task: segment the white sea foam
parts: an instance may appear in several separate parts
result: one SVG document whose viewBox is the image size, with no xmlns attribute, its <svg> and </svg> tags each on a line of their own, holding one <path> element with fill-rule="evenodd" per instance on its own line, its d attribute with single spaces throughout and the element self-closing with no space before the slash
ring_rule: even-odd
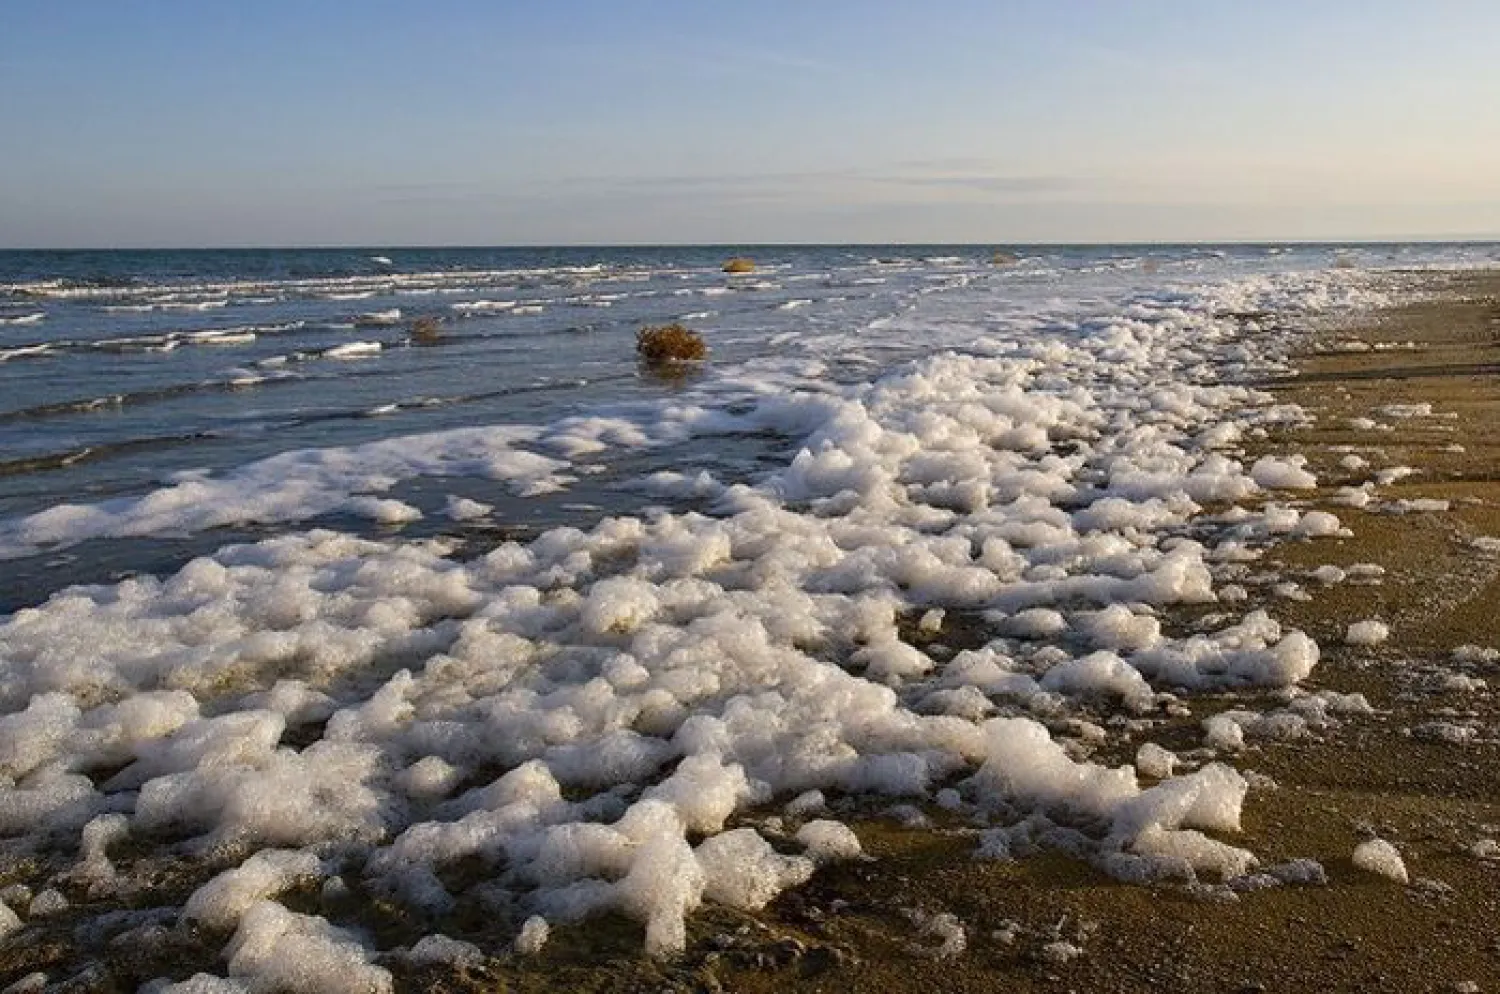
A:
<svg viewBox="0 0 1500 994">
<path fill-rule="evenodd" d="M 489 515 L 493 510 L 493 506 L 485 503 L 450 495 L 447 499 L 445 510 L 446 515 L 456 521 L 469 521 L 483 518 Z"/>
<path fill-rule="evenodd" d="M 873 382 L 838 385 L 806 358 L 733 367 L 692 395 L 530 426 L 473 428 L 276 456 L 225 474 L 192 474 L 138 499 L 70 506 L 0 523 L 0 557 L 13 558 L 101 537 L 183 534 L 232 523 L 297 521 L 337 510 L 400 525 L 421 510 L 381 495 L 415 476 L 484 476 L 531 493 L 568 486 L 575 460 L 722 433 L 778 433 L 791 449 L 785 463 L 751 480 L 683 479 L 711 513 L 661 511 L 548 530 L 461 561 L 449 540 L 369 540 L 317 529 L 221 549 L 169 575 L 66 590 L 0 622 L 0 828 L 85 841 L 80 861 L 98 869 L 114 832 L 175 840 L 185 854 L 251 853 L 238 867 L 204 879 L 178 914 L 233 933 L 223 951 L 229 978 L 249 989 L 387 990 L 393 984 L 369 938 L 336 927 L 338 882 L 317 916 L 290 911 L 277 896 L 340 872 L 434 930 L 463 902 L 490 902 L 519 923 L 518 952 L 542 950 L 550 925 L 613 910 L 639 921 L 646 950 L 665 956 L 684 948 L 687 918 L 705 901 L 756 909 L 830 860 L 860 857 L 859 836 L 828 817 L 783 832 L 739 821 L 751 806 L 784 803 L 788 820 L 825 813 L 824 792 L 929 801 L 1009 820 L 988 848 L 1013 853 L 1050 839 L 1127 881 L 1237 877 L 1256 865 L 1253 853 L 1203 833 L 1236 833 L 1249 783 L 1223 763 L 1175 777 L 1170 753 L 1141 748 L 1137 766 L 1087 763 L 1027 712 L 1062 717 L 1085 704 L 1132 716 L 1170 705 L 1175 693 L 1255 685 L 1290 690 L 1317 665 L 1318 645 L 1261 610 L 1220 619 L 1182 638 L 1161 623 L 1168 608 L 1218 600 L 1214 567 L 1274 537 L 1336 535 L 1338 520 L 1278 505 L 1208 518 L 1201 505 L 1313 484 L 1297 458 L 1241 463 L 1234 440 L 1294 416 L 1254 390 L 1220 379 L 1281 369 L 1287 334 L 1244 337 L 1219 311 L 1314 308 L 1361 298 L 1356 276 L 1333 275 L 1234 284 L 1197 297 L 1142 298 L 1056 332 L 987 339 L 983 321 L 954 314 L 938 334 L 968 347 L 903 363 Z M 950 655 L 907 639 L 914 620 L 930 639 L 965 615 L 994 626 L 997 641 Z M 903 348 L 911 330 L 894 321 L 864 330 L 865 343 Z M 1229 718 L 1215 728 L 1227 747 L 1255 723 Z M 478 516 L 479 504 L 450 499 L 450 517 Z M 1103 725 L 1074 721 L 1079 734 L 1109 735 Z M 465 954 L 434 942 L 421 955 Z M 131 856 L 109 864 L 128 880 Z"/>
<path fill-rule="evenodd" d="M 192 333 L 186 337 L 194 343 L 212 345 L 240 345 L 252 343 L 258 339 L 255 331 L 243 330 L 224 330 L 222 331 L 208 331 Z"/>
<path fill-rule="evenodd" d="M 402 319 L 402 311 L 398 308 L 391 308 L 383 310 L 361 314 L 356 320 L 356 325 L 367 326 L 388 326 L 398 324 Z"/>
<path fill-rule="evenodd" d="M 41 357 L 53 353 L 53 347 L 47 344 L 36 344 L 36 345 L 16 347 L 9 349 L 0 349 L 0 362 L 16 359 Z"/>
<path fill-rule="evenodd" d="M 1382 643 L 1389 637 L 1390 631 L 1388 626 L 1384 622 L 1377 619 L 1368 619 L 1348 625 L 1344 640 L 1347 644 L 1361 646 L 1372 646 Z"/>
<path fill-rule="evenodd" d="M 566 482 L 565 463 L 521 447 L 541 435 L 534 428 L 496 427 L 465 429 L 433 435 L 396 438 L 343 449 L 303 450 L 284 453 L 221 476 L 188 479 L 143 497 L 93 505 L 61 505 L 28 517 L 0 524 L 0 559 L 13 558 L 94 538 L 188 533 L 236 523 L 300 521 L 343 508 L 355 497 L 384 491 L 402 480 L 425 475 L 472 475 L 502 481 L 521 492 L 559 487 Z"/>
<path fill-rule="evenodd" d="M 456 302 L 450 305 L 450 309 L 466 314 L 506 312 L 514 309 L 518 306 L 515 300 L 476 300 L 474 301 Z"/>
<path fill-rule="evenodd" d="M 323 352 L 322 357 L 330 359 L 356 359 L 373 357 L 379 354 L 383 349 L 382 343 L 373 341 L 354 341 L 332 347 Z"/>
<path fill-rule="evenodd" d="M 1408 872 L 1403 859 L 1394 845 L 1383 839 L 1376 838 L 1364 841 L 1357 846 L 1352 855 L 1352 860 L 1355 866 L 1370 873 L 1385 877 L 1403 885 L 1408 882 Z"/>
<path fill-rule="evenodd" d="M 1258 460 L 1252 468 L 1251 474 L 1256 483 L 1271 489 L 1311 489 L 1317 486 L 1316 476 L 1304 469 L 1305 458 L 1299 456 L 1288 460 L 1267 456 Z"/>
</svg>

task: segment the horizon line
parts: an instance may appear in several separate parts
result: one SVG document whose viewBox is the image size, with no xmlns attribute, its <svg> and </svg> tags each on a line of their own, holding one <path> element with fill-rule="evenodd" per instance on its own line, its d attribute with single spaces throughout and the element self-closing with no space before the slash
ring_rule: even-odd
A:
<svg viewBox="0 0 1500 994">
<path fill-rule="evenodd" d="M 189 252 L 235 251 L 470 250 L 743 248 L 934 247 L 952 247 L 1006 249 L 1082 247 L 1086 248 L 1210 246 L 1279 246 L 1286 245 L 1343 247 L 1427 244 L 1500 245 L 1500 233 L 1480 235 L 1441 235 L 1313 238 L 1255 238 L 1150 240 L 934 241 L 771 241 L 560 242 L 476 243 L 328 243 L 320 244 L 124 245 L 0 246 L 1 253 L 55 252 L 120 252 L 143 251 Z"/>
</svg>

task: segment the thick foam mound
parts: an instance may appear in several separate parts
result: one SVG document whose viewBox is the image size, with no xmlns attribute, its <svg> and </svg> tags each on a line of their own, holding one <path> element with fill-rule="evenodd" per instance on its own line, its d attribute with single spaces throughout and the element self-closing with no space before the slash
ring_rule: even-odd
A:
<svg viewBox="0 0 1500 994">
<path fill-rule="evenodd" d="M 1368 619 L 1349 625 L 1345 635 L 1345 642 L 1350 645 L 1365 646 L 1372 646 L 1382 643 L 1389 637 L 1390 631 L 1388 625 L 1377 619 Z"/>
<path fill-rule="evenodd" d="M 182 917 L 208 928 L 229 930 L 237 927 L 247 911 L 265 899 L 272 898 L 300 883 L 315 881 L 321 876 L 319 860 L 312 853 L 277 850 L 267 850 L 257 854 L 235 869 L 224 872 L 194 892 L 183 907 Z"/>
<path fill-rule="evenodd" d="M 1352 861 L 1357 868 L 1404 884 L 1408 882 L 1408 873 L 1404 861 L 1396 847 L 1386 840 L 1377 838 L 1364 841 L 1357 846 L 1352 855 Z"/>
<path fill-rule="evenodd" d="M 229 978 L 247 980 L 249 990 L 314 990 L 331 994 L 386 994 L 394 989 L 391 975 L 382 968 L 371 964 L 369 951 L 358 939 L 318 918 L 292 913 L 274 902 L 264 901 L 249 907 L 227 949 Z"/>
</svg>

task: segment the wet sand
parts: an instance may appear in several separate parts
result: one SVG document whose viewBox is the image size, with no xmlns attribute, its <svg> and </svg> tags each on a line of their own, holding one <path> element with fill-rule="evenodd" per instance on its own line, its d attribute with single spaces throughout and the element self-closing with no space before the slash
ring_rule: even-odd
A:
<svg viewBox="0 0 1500 994">
<path fill-rule="evenodd" d="M 1231 896 L 1223 888 L 1121 885 L 1079 859 L 1055 851 L 1010 862 L 975 860 L 977 828 L 932 806 L 896 820 L 878 806 L 836 812 L 855 828 L 871 861 L 829 866 L 758 914 L 707 907 L 689 918 L 689 951 L 677 960 L 656 962 L 642 955 L 640 926 L 618 917 L 559 927 L 538 957 L 500 956 L 468 969 L 392 967 L 401 989 L 449 991 L 1078 991 L 1447 991 L 1500 989 L 1500 855 L 1476 855 L 1476 842 L 1500 838 L 1500 706 L 1480 680 L 1500 681 L 1500 663 L 1457 647 L 1500 645 L 1500 553 L 1475 548 L 1473 539 L 1500 533 L 1500 278 L 1486 273 L 1400 276 L 1424 299 L 1366 321 L 1322 331 L 1301 359 L 1302 377 L 1268 387 L 1317 418 L 1245 452 L 1303 452 L 1323 485 L 1295 503 L 1336 512 L 1352 536 L 1280 544 L 1237 580 L 1250 592 L 1236 616 L 1258 605 L 1317 639 L 1325 654 L 1305 687 L 1364 694 L 1375 708 L 1286 741 L 1254 738 L 1230 760 L 1253 779 L 1241 833 L 1224 840 L 1252 850 L 1267 864 L 1310 857 L 1326 869 L 1327 883 L 1281 887 Z M 1285 699 L 1238 694 L 1188 698 L 1188 713 L 1167 717 L 1146 736 L 1128 734 L 1094 714 L 1111 732 L 1090 756 L 1112 765 L 1128 761 L 1146 737 L 1191 758 L 1202 745 L 1204 718 L 1234 706 L 1269 711 Z M 67 962 L 72 944 L 65 932 L 5 952 L 0 975 L 12 978 Z M 1350 853 L 1370 833 L 1392 841 L 1412 874 L 1406 887 L 1355 868 Z M 1338 486 L 1362 484 L 1380 469 L 1402 464 L 1419 472 L 1385 486 L 1362 511 L 1335 503 Z M 1307 574 L 1319 565 L 1373 564 L 1385 569 L 1377 582 L 1322 583 Z M 384 945 L 411 939 L 397 914 L 373 904 L 362 913 Z M 1370 647 L 1343 644 L 1346 626 L 1371 617 L 1390 624 L 1390 640 Z M 954 614 L 937 637 L 954 649 L 984 642 L 988 634 Z M 160 976 L 161 963 L 132 963 L 129 948 L 114 950 L 113 978 Z M 179 955 L 210 970 L 220 943 L 184 937 Z M 944 950 L 942 915 L 953 915 L 964 931 L 964 951 Z M 1191 629 L 1203 610 L 1164 619 L 1175 634 Z M 164 891 L 192 889 L 164 863 L 159 882 Z M 1389 406 L 1428 404 L 1436 416 L 1395 416 Z M 1312 598 L 1299 601 L 1274 588 L 1294 579 Z M 769 810 L 742 819 L 775 835 Z M 1370 463 L 1357 471 L 1340 463 L 1352 454 Z M 1349 424 L 1367 417 L 1390 430 Z"/>
</svg>

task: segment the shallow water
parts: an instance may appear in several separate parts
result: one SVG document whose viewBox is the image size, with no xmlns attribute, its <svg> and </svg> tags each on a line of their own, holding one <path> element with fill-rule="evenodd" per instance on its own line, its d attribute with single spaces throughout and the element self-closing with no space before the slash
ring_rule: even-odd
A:
<svg viewBox="0 0 1500 994">
<path fill-rule="evenodd" d="M 1020 263 L 996 267 L 987 248 L 931 246 L 764 248 L 337 250 L 0 252 L 0 522 L 55 506 L 140 496 L 181 474 L 221 471 L 296 448 L 342 446 L 477 425 L 550 425 L 565 417 L 597 412 L 636 418 L 644 410 L 675 402 L 730 410 L 772 389 L 870 380 L 899 362 L 942 349 L 983 349 L 1086 333 L 1137 298 L 1167 300 L 1200 286 L 1258 274 L 1323 268 L 1338 260 L 1379 267 L 1484 261 L 1493 248 L 1423 245 L 1338 248 L 1323 246 L 1038 247 L 1019 250 Z M 683 321 L 707 335 L 713 360 L 705 372 L 674 383 L 643 373 L 633 358 L 633 335 L 643 324 Z M 703 444 L 655 460 L 657 464 L 693 463 L 731 477 L 753 470 L 755 455 Z M 0 589 L 0 610 L 55 588 L 35 565 Z M 761 266 L 754 275 L 726 276 L 719 265 L 732 252 L 749 252 Z M 413 344 L 409 328 L 420 317 L 440 320 L 441 338 L 430 347 Z"/>
</svg>

